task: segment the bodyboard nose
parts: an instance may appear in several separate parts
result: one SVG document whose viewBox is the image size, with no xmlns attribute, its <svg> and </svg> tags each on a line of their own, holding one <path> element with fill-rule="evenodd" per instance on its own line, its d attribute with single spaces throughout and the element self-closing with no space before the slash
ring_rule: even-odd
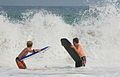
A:
<svg viewBox="0 0 120 77">
<path fill-rule="evenodd" d="M 61 41 L 61 45 L 65 47 L 70 47 L 71 45 L 71 44 L 66 38 L 62 38 Z"/>
</svg>

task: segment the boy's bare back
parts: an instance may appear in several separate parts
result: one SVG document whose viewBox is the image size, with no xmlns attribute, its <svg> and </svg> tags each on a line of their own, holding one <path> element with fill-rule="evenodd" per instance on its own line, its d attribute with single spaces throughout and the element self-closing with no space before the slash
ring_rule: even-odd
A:
<svg viewBox="0 0 120 77">
<path fill-rule="evenodd" d="M 20 59 L 28 54 L 28 52 L 32 52 L 34 50 L 30 48 L 27 48 L 23 49 L 23 50 L 18 56 L 19 60 Z"/>
</svg>

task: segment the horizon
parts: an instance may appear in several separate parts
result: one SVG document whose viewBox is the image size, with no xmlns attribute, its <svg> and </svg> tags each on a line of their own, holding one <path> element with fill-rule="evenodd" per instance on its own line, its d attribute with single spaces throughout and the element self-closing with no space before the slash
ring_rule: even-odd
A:
<svg viewBox="0 0 120 77">
<path fill-rule="evenodd" d="M 0 0 L 0 6 L 81 6 L 86 5 L 84 6 L 91 4 L 96 4 L 98 2 L 105 1 L 103 0 L 10 0 L 8 1 L 4 0 Z"/>
</svg>

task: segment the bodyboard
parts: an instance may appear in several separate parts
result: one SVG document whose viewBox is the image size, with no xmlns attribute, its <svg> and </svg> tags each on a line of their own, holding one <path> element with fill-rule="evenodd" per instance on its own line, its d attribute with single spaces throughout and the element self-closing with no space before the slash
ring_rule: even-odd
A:
<svg viewBox="0 0 120 77">
<path fill-rule="evenodd" d="M 47 46 L 41 49 L 37 52 L 34 52 L 21 58 L 21 59 L 16 58 L 15 61 L 16 59 L 16 63 L 19 69 L 26 69 L 27 68 L 26 65 L 23 60 L 24 59 L 31 56 L 36 54 L 40 52 L 49 48 L 49 46 Z"/>
<path fill-rule="evenodd" d="M 49 48 L 49 46 L 47 46 L 43 48 L 38 51 L 39 52 L 34 52 L 21 58 L 20 60 L 22 60 L 26 58 L 36 54 L 40 52 Z"/>
<path fill-rule="evenodd" d="M 78 67 L 82 66 L 82 63 L 80 57 L 75 50 L 76 49 L 71 48 L 71 45 L 73 45 L 69 42 L 70 41 L 65 38 L 62 38 L 61 41 L 62 46 L 63 46 L 72 58 L 75 62 L 75 66 Z"/>
</svg>

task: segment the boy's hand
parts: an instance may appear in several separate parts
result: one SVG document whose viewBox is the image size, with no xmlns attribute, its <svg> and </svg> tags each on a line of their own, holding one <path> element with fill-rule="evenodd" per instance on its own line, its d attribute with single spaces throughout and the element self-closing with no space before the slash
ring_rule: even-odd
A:
<svg viewBox="0 0 120 77">
<path fill-rule="evenodd" d="M 72 45 L 69 47 L 74 48 L 74 46 Z"/>
<path fill-rule="evenodd" d="M 33 52 L 38 52 L 40 50 L 38 49 L 33 49 Z"/>
</svg>

